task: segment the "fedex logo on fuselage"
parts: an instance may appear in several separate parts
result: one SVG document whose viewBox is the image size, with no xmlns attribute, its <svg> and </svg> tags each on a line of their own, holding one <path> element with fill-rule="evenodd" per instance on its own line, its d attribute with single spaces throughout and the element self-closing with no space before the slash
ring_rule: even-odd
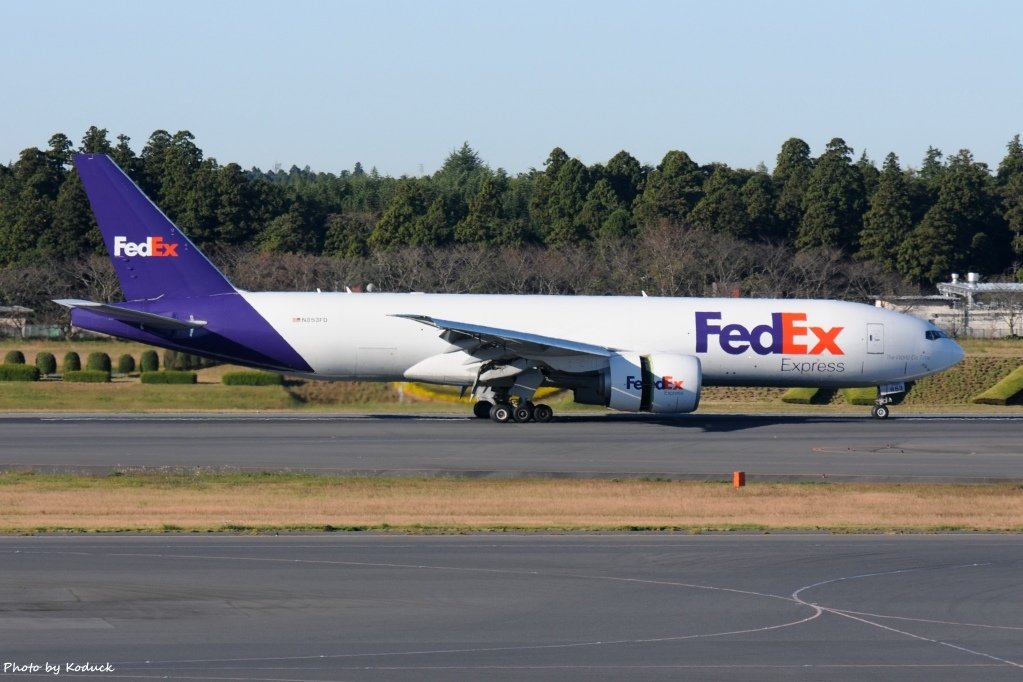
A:
<svg viewBox="0 0 1023 682">
<path fill-rule="evenodd" d="M 696 353 L 707 353 L 710 336 L 716 336 L 721 349 L 730 355 L 738 355 L 750 350 L 759 355 L 779 354 L 794 355 L 820 355 L 826 353 L 834 355 L 845 355 L 842 349 L 836 339 L 844 327 L 825 328 L 805 325 L 807 318 L 806 313 L 780 312 L 771 314 L 771 324 L 756 325 L 751 329 L 739 324 L 719 325 L 722 316 L 721 312 L 696 312 Z"/>
<path fill-rule="evenodd" d="M 114 256 L 165 257 L 177 257 L 178 243 L 167 243 L 161 236 L 149 237 L 143 242 L 139 243 L 129 242 L 125 236 L 114 236 Z"/>
</svg>

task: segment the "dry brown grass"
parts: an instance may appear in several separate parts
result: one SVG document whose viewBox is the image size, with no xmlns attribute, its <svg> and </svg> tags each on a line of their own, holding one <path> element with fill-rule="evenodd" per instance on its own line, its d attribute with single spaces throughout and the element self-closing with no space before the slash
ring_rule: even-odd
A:
<svg viewBox="0 0 1023 682">
<path fill-rule="evenodd" d="M 1023 531 L 1023 486 L 1007 484 L 980 485 L 802 484 L 754 483 L 738 491 L 722 483 L 604 481 L 397 479 L 238 475 L 165 476 L 139 475 L 102 478 L 0 474 L 0 531 L 15 532 L 54 530 L 107 531 L 127 530 L 358 529 L 448 530 L 561 529 L 569 530 L 656 529 L 714 530 L 737 529 L 820 529 L 845 532 L 902 530 L 911 531 L 964 530 Z"/>
</svg>

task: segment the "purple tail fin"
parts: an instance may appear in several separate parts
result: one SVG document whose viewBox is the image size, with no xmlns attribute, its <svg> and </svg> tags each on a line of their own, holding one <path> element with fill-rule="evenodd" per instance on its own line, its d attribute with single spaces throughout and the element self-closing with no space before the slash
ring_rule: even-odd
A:
<svg viewBox="0 0 1023 682">
<path fill-rule="evenodd" d="M 226 278 L 206 257 L 108 156 L 99 154 L 80 154 L 75 156 L 75 164 L 91 205 L 125 297 L 130 301 L 203 296 L 235 292 L 234 288 Z"/>
</svg>

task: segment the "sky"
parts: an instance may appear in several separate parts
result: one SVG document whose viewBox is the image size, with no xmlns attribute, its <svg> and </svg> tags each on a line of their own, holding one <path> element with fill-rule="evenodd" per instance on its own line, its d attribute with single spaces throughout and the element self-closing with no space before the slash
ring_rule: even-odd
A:
<svg viewBox="0 0 1023 682">
<path fill-rule="evenodd" d="M 1023 132 L 1023 4 L 1017 1 L 799 0 L 634 1 L 606 0 L 421 0 L 417 1 L 221 0 L 0 0 L 0 164 L 14 161 L 25 147 L 45 148 L 52 133 L 63 132 L 77 144 L 91 125 L 129 136 L 137 153 L 154 130 L 189 130 L 205 156 L 267 170 L 278 164 L 336 173 L 360 163 L 391 177 L 435 172 L 449 154 L 467 142 L 489 166 L 514 174 L 540 168 L 556 146 L 590 166 L 625 150 L 643 162 L 655 166 L 669 150 L 684 150 L 698 163 L 722 162 L 738 168 L 773 167 L 781 143 L 794 136 L 806 141 L 816 157 L 834 136 L 879 163 L 893 151 L 905 166 L 918 167 L 930 145 L 949 155 L 965 148 L 995 169 L 1013 135 Z"/>
</svg>

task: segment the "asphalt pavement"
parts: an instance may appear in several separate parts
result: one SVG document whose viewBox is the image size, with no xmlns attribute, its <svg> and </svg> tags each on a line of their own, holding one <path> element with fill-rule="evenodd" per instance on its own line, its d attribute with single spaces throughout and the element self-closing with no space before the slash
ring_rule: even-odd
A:
<svg viewBox="0 0 1023 682">
<path fill-rule="evenodd" d="M 187 469 L 191 470 L 274 471 L 428 476 L 730 479 L 732 471 L 745 470 L 750 479 L 865 481 L 982 481 L 1023 480 L 1023 417 L 943 416 L 896 416 L 883 422 L 866 416 L 801 417 L 704 415 L 698 413 L 669 419 L 631 415 L 572 416 L 547 424 L 501 424 L 459 416 L 265 415 L 8 415 L 0 417 L 0 470 L 71 471 L 102 474 L 115 470 Z"/>
<path fill-rule="evenodd" d="M 96 678 L 307 680 L 869 680 L 1019 680 L 1023 675 L 1023 545 L 1017 537 L 1001 535 L 841 536 L 818 535 L 526 535 L 408 536 L 342 534 L 245 537 L 223 535 L 0 537 L 0 665 L 104 667 Z"/>
</svg>

